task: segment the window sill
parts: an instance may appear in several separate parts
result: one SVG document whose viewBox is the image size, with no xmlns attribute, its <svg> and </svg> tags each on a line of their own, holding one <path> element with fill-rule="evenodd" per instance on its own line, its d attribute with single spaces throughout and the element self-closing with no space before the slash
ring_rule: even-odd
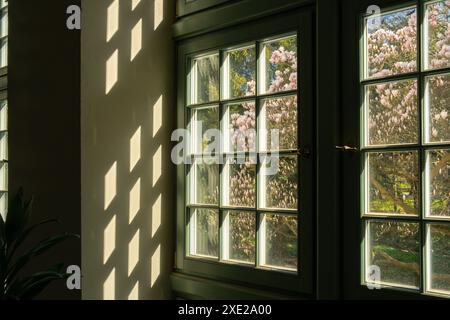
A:
<svg viewBox="0 0 450 320">
<path fill-rule="evenodd" d="M 192 300 L 305 300 L 309 298 L 296 295 L 291 295 L 281 294 L 267 290 L 263 290 L 245 286 L 213 280 L 197 276 L 193 276 L 179 272 L 173 272 L 170 277 L 173 293 L 178 298 Z"/>
</svg>

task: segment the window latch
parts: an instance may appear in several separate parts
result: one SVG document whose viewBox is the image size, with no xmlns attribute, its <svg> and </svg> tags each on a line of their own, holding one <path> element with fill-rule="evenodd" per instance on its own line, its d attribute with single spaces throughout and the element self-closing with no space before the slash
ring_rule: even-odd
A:
<svg viewBox="0 0 450 320">
<path fill-rule="evenodd" d="M 359 151 L 358 148 L 350 146 L 344 145 L 346 146 L 336 146 L 336 149 L 339 150 L 343 151 L 344 152 L 355 152 Z"/>
</svg>

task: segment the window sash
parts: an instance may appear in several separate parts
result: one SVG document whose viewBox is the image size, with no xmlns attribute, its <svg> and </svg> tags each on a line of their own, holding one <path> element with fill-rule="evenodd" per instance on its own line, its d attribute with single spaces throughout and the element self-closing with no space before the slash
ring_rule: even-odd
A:
<svg viewBox="0 0 450 320">
<path fill-rule="evenodd" d="M 427 141 L 427 114 L 428 106 L 426 102 L 426 78 L 437 75 L 447 75 L 450 71 L 449 67 L 430 69 L 425 65 L 427 46 L 426 41 L 427 32 L 425 14 L 425 5 L 440 1 L 412 1 L 408 3 L 382 8 L 382 13 L 416 7 L 417 11 L 417 71 L 376 78 L 367 78 L 367 58 L 366 41 L 367 37 L 365 17 L 361 17 L 360 30 L 361 37 L 360 44 L 360 103 L 361 107 L 360 118 L 360 137 L 361 153 L 360 158 L 362 169 L 359 188 L 361 193 L 360 224 L 363 243 L 361 247 L 361 285 L 367 285 L 366 279 L 368 246 L 367 248 L 368 234 L 367 225 L 369 221 L 396 222 L 415 222 L 419 223 L 420 263 L 420 287 L 416 289 L 394 284 L 382 284 L 382 287 L 395 288 L 400 290 L 421 293 L 427 295 L 440 295 L 449 298 L 450 292 L 437 292 L 429 287 L 429 264 L 430 250 L 429 228 L 434 224 L 450 225 L 450 217 L 443 218 L 427 215 L 428 191 L 427 165 L 428 166 L 427 154 L 434 150 L 449 150 L 450 142 L 431 143 Z M 366 86 L 389 82 L 406 80 L 415 79 L 418 83 L 418 97 L 417 101 L 418 119 L 418 134 L 419 138 L 417 143 L 407 144 L 381 145 L 372 146 L 368 144 L 368 132 L 366 108 L 368 104 L 365 90 Z M 367 158 L 369 154 L 376 152 L 390 153 L 395 151 L 411 151 L 418 152 L 419 176 L 418 215 L 405 215 L 369 213 L 367 209 L 368 201 L 368 173 Z"/>
<path fill-rule="evenodd" d="M 312 293 L 312 213 L 312 187 L 300 196 L 299 202 L 303 207 L 298 209 L 309 213 L 304 216 L 300 213 L 300 224 L 299 241 L 300 245 L 298 259 L 303 262 L 300 266 L 301 270 L 300 274 L 280 270 L 274 273 L 267 268 L 256 268 L 237 263 L 218 263 L 216 259 L 199 259 L 188 254 L 189 250 L 188 243 L 189 229 L 187 225 L 188 209 L 205 207 L 219 209 L 220 215 L 229 210 L 238 210 L 258 213 L 257 208 L 230 208 L 226 206 L 205 206 L 189 205 L 185 207 L 185 200 L 190 195 L 185 188 L 186 177 L 188 166 L 178 166 L 178 186 L 177 207 L 178 214 L 177 229 L 177 268 L 184 273 L 197 274 L 214 278 L 224 278 L 275 289 L 308 293 Z M 189 110 L 208 105 L 219 105 L 222 110 L 226 104 L 238 101 L 256 99 L 258 105 L 267 96 L 255 97 L 246 97 L 237 99 L 211 102 L 204 104 L 186 106 L 185 102 L 189 100 L 184 91 L 186 70 L 190 70 L 189 58 L 196 55 L 200 52 L 214 52 L 213 48 L 232 48 L 237 45 L 254 42 L 254 39 L 267 39 L 271 37 L 291 33 L 299 27 L 299 34 L 303 34 L 305 38 L 297 40 L 304 46 L 298 53 L 305 61 L 313 55 L 308 51 L 313 49 L 311 35 L 311 14 L 309 10 L 303 10 L 303 13 L 295 12 L 271 18 L 271 31 L 264 25 L 263 21 L 250 24 L 237 32 L 231 29 L 221 31 L 185 42 L 179 49 L 179 60 L 178 81 L 179 85 L 178 114 L 178 121 L 179 127 L 184 127 L 189 118 Z M 301 92 L 305 110 L 301 110 L 302 106 L 298 107 L 299 112 L 304 112 L 307 119 L 311 114 L 313 110 L 308 110 L 312 104 L 312 81 L 307 81 L 308 77 L 312 76 L 312 68 L 305 62 L 301 62 L 304 67 L 304 79 L 299 79 L 303 85 L 302 89 L 273 95 L 277 96 Z M 299 182 L 302 185 L 309 185 L 312 181 L 313 170 L 311 161 L 303 161 L 298 169 L 307 172 L 302 178 L 308 183 Z M 304 144 L 312 141 L 312 134 L 309 133 L 303 137 Z M 297 215 L 297 211 L 292 211 L 275 210 L 278 212 Z M 311 122 L 302 129 L 306 132 L 311 129 Z M 271 212 L 271 210 L 261 210 L 261 212 Z M 297 149 L 290 152 L 296 154 Z M 304 33 L 300 30 L 309 30 Z M 302 201 L 304 197 L 309 200 Z"/>
</svg>

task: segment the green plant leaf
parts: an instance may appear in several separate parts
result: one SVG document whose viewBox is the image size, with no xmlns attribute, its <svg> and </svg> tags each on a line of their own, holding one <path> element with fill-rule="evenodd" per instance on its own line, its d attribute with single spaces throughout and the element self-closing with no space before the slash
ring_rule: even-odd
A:
<svg viewBox="0 0 450 320">
<path fill-rule="evenodd" d="M 42 254 L 49 250 L 58 244 L 68 239 L 73 238 L 80 239 L 79 235 L 73 234 L 64 234 L 62 235 L 56 236 L 42 241 L 37 245 L 26 253 L 19 257 L 12 266 L 8 268 L 6 281 L 9 282 L 13 281 L 18 272 L 33 258 Z"/>
<path fill-rule="evenodd" d="M 47 224 L 57 222 L 57 220 L 55 219 L 48 219 L 50 220 L 46 220 L 27 228 L 21 235 L 18 239 L 14 241 L 12 246 L 8 251 L 8 259 L 12 259 L 13 256 L 15 252 L 29 235 L 32 231 L 41 226 Z"/>
<path fill-rule="evenodd" d="M 3 246 L 4 243 L 6 243 L 5 224 L 3 217 L 0 213 L 0 247 Z"/>
<path fill-rule="evenodd" d="M 56 280 L 61 280 L 65 278 L 64 274 L 53 271 L 45 271 L 47 272 L 42 272 L 26 278 L 18 288 L 16 293 L 11 296 L 16 296 L 20 299 L 24 300 L 24 299 L 28 300 L 34 298 L 52 282 Z"/>
<path fill-rule="evenodd" d="M 30 216 L 33 202 L 33 197 L 27 202 L 24 201 L 24 193 L 21 187 L 11 202 L 6 219 L 5 224 L 5 228 L 6 240 L 8 245 L 10 244 L 19 237 L 26 226 L 27 225 L 29 216 Z"/>
<path fill-rule="evenodd" d="M 6 253 L 6 248 L 5 244 L 1 244 L 3 245 L 0 245 L 0 301 L 5 295 L 5 282 L 7 266 Z"/>
</svg>

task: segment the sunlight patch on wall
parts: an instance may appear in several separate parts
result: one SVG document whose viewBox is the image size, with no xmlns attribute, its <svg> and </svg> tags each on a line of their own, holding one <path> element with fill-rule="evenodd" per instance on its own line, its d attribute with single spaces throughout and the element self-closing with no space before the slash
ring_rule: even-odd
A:
<svg viewBox="0 0 450 320">
<path fill-rule="evenodd" d="M 132 10 L 133 10 L 138 6 L 141 1 L 142 0 L 132 0 Z"/>
<path fill-rule="evenodd" d="M 137 231 L 133 238 L 129 243 L 128 248 L 128 276 L 130 276 L 135 268 L 139 260 L 139 237 L 140 233 L 138 229 Z"/>
<path fill-rule="evenodd" d="M 153 156 L 153 186 L 154 188 L 160 178 L 162 173 L 162 146 L 159 146 L 158 150 L 156 152 Z"/>
<path fill-rule="evenodd" d="M 106 264 L 106 263 L 114 251 L 115 250 L 116 242 L 116 217 L 114 216 L 111 220 L 107 227 L 105 228 L 103 238 L 104 249 L 103 254 L 103 263 Z"/>
<path fill-rule="evenodd" d="M 106 64 L 106 85 L 105 92 L 107 95 L 116 83 L 118 79 L 118 51 L 117 48 L 107 61 Z"/>
<path fill-rule="evenodd" d="M 163 0 L 154 0 L 154 30 L 156 30 L 163 21 L 164 17 L 164 5 Z"/>
<path fill-rule="evenodd" d="M 135 285 L 132 290 L 128 296 L 128 300 L 138 300 L 139 298 L 139 280 Z"/>
<path fill-rule="evenodd" d="M 161 245 L 159 245 L 154 253 L 151 258 L 151 287 L 153 288 L 154 285 L 158 279 L 160 275 L 161 265 Z"/>
<path fill-rule="evenodd" d="M 130 192 L 129 197 L 129 223 L 131 224 L 139 210 L 140 210 L 140 199 L 141 183 L 141 179 L 138 179 L 136 183 Z"/>
<path fill-rule="evenodd" d="M 152 206 L 152 238 L 153 238 L 159 229 L 161 225 L 162 211 L 162 195 L 160 194 L 155 202 Z"/>
<path fill-rule="evenodd" d="M 106 40 L 108 43 L 117 31 L 118 31 L 119 27 L 119 0 L 114 0 L 110 5 L 107 10 L 107 27 Z"/>
<path fill-rule="evenodd" d="M 104 210 L 106 210 L 109 206 L 115 197 L 116 196 L 117 186 L 117 162 L 114 162 L 114 163 L 108 171 L 104 179 Z"/>
<path fill-rule="evenodd" d="M 130 171 L 131 173 L 141 158 L 141 127 L 139 127 L 130 140 Z"/>
<path fill-rule="evenodd" d="M 134 59 L 141 50 L 142 48 L 142 19 L 140 19 L 132 29 L 131 34 L 131 56 L 130 61 L 133 61 Z"/>
<path fill-rule="evenodd" d="M 111 272 L 108 277 L 103 284 L 103 300 L 115 300 L 115 267 Z"/>
<path fill-rule="evenodd" d="M 163 114 L 162 116 L 163 108 L 163 96 L 161 95 L 153 107 L 153 137 L 155 137 L 161 128 L 162 126 L 162 120 Z"/>
</svg>

